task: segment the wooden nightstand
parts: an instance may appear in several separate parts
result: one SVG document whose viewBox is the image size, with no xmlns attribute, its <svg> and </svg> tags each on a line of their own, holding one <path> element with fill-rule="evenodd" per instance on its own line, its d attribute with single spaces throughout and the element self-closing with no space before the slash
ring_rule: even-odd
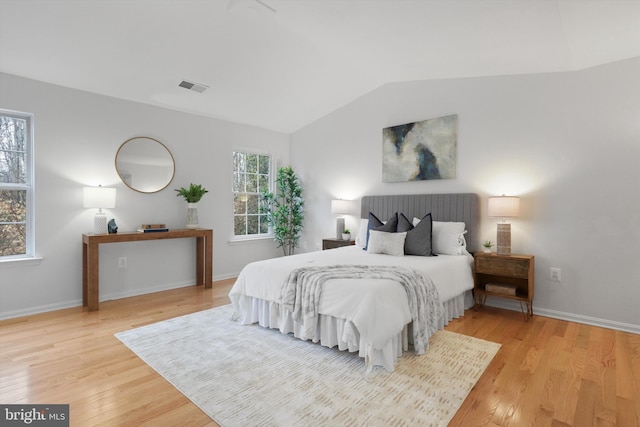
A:
<svg viewBox="0 0 640 427">
<path fill-rule="evenodd" d="M 534 296 L 534 255 L 498 255 L 494 253 L 475 253 L 474 258 L 474 296 L 476 305 L 484 305 L 487 297 L 491 296 L 511 299 L 519 301 L 525 320 L 529 319 L 533 314 L 532 303 Z"/>
<path fill-rule="evenodd" d="M 351 240 L 346 240 L 331 238 L 327 238 L 329 239 L 323 239 L 322 244 L 322 249 L 324 250 L 337 248 L 339 247 L 355 245 L 355 241 Z"/>
</svg>

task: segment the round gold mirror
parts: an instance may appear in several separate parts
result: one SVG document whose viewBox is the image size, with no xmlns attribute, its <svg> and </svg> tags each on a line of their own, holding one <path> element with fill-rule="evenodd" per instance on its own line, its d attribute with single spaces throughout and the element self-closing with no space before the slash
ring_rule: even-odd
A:
<svg viewBox="0 0 640 427">
<path fill-rule="evenodd" d="M 167 187 L 173 179 L 175 171 L 175 163 L 171 153 L 164 144 L 152 138 L 146 137 L 135 137 L 124 142 L 117 151 L 115 162 L 117 172 L 121 179 L 129 188 L 142 193 L 152 193 L 157 192 Z"/>
</svg>

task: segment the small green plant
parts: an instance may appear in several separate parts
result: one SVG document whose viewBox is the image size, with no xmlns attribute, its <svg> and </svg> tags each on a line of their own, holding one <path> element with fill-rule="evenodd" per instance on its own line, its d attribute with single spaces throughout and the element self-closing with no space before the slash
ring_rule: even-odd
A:
<svg viewBox="0 0 640 427">
<path fill-rule="evenodd" d="M 350 230 L 348 229 L 344 229 L 343 234 L 351 234 Z"/>
<path fill-rule="evenodd" d="M 182 196 L 187 203 L 198 203 L 201 199 L 208 191 L 199 184 L 198 185 L 191 183 L 188 190 L 183 187 L 179 189 L 175 189 L 176 192 L 178 192 L 177 197 Z"/>
<path fill-rule="evenodd" d="M 488 241 L 485 241 L 482 245 L 487 248 L 491 248 L 494 245 L 492 241 L 490 240 L 486 240 Z"/>
</svg>

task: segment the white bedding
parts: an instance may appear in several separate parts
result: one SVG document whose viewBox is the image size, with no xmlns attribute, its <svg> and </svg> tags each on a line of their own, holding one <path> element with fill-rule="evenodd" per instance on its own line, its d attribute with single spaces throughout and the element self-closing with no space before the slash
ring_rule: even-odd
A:
<svg viewBox="0 0 640 427">
<path fill-rule="evenodd" d="M 373 364 L 383 365 L 387 370 L 392 370 L 398 355 L 407 347 L 402 341 L 402 332 L 412 320 L 404 288 L 398 283 L 389 280 L 375 279 L 338 279 L 326 281 L 318 307 L 322 318 L 318 328 L 337 328 L 336 331 L 318 330 L 314 336 L 307 336 L 301 328 L 294 324 L 289 312 L 281 306 L 281 286 L 294 269 L 305 266 L 358 265 L 389 265 L 413 268 L 422 272 L 434 282 L 447 313 L 440 323 L 441 328 L 453 317 L 458 317 L 468 305 L 464 301 L 465 293 L 474 287 L 471 269 L 472 257 L 463 255 L 442 255 L 431 257 L 405 256 L 401 257 L 368 253 L 355 245 L 335 249 L 308 253 L 256 262 L 247 265 L 240 274 L 229 295 L 234 308 L 234 319 L 238 319 L 244 324 L 259 323 L 263 326 L 280 329 L 284 333 L 293 332 L 298 338 L 312 340 L 328 346 L 338 345 L 341 349 L 356 350 L 366 359 L 368 367 Z M 452 303 L 456 306 L 454 310 L 446 309 Z"/>
</svg>

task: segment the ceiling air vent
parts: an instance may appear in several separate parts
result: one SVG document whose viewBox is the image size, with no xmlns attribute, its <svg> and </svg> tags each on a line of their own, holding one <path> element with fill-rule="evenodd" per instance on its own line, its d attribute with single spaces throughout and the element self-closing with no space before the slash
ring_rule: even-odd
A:
<svg viewBox="0 0 640 427">
<path fill-rule="evenodd" d="M 180 82 L 178 86 L 189 90 L 195 91 L 199 93 L 202 93 L 210 87 L 208 86 L 184 80 Z"/>
</svg>

